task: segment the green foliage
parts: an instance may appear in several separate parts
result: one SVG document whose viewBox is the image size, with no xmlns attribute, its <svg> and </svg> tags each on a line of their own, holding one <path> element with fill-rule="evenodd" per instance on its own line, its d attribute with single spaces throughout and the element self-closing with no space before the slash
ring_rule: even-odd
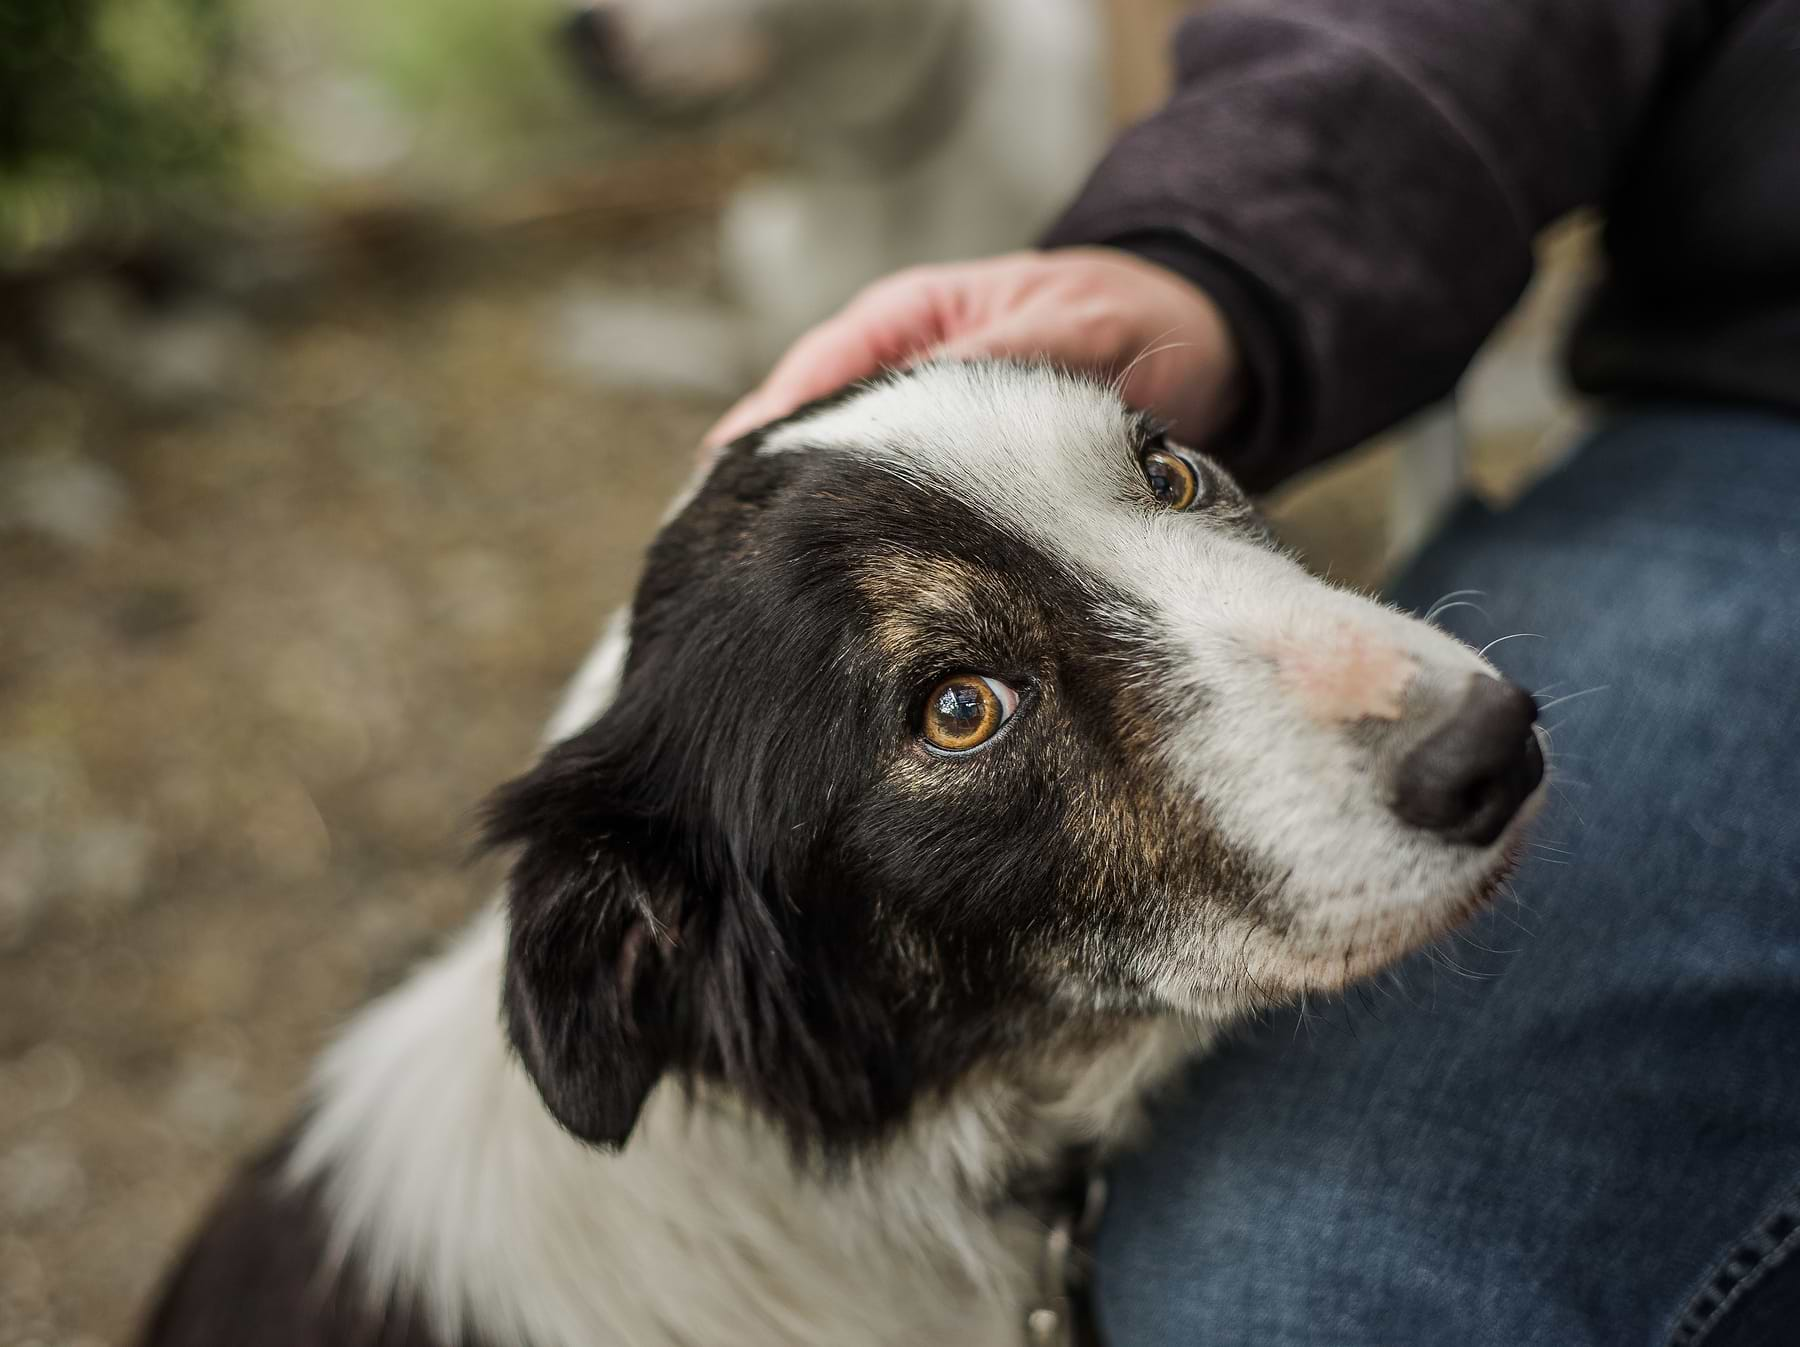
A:
<svg viewBox="0 0 1800 1347">
<path fill-rule="evenodd" d="M 216 178 L 229 166 L 238 126 L 223 82 L 233 34 L 231 0 L 0 0 L 0 249 L 39 244 L 103 202 L 110 206 L 156 199 Z"/>
<path fill-rule="evenodd" d="M 576 130 L 591 130 L 596 121 L 591 99 L 579 85 L 555 32 L 572 7 L 571 0 L 317 0 L 317 12 L 357 64 L 410 111 L 429 137 L 442 141 L 455 157 L 499 162 Z"/>
</svg>

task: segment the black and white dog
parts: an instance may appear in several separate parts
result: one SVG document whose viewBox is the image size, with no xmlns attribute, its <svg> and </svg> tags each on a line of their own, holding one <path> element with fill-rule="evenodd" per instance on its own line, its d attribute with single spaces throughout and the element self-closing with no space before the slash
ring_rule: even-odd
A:
<svg viewBox="0 0 1800 1347">
<path fill-rule="evenodd" d="M 1531 699 L 1435 627 L 1311 578 L 1267 539 L 1246 500 L 1217 465 L 1168 441 L 1101 386 L 1037 367 L 938 364 L 846 392 L 731 446 L 661 530 L 628 618 L 617 619 L 575 684 L 540 763 L 494 798 L 488 836 L 515 856 L 507 893 L 452 949 L 362 1016 L 327 1056 L 294 1137 L 242 1179 L 187 1256 L 149 1328 L 153 1347 L 506 1347 L 1018 1344 L 1040 1292 L 1044 1194 L 1073 1153 L 1123 1140 L 1148 1089 L 1231 1019 L 1304 993 L 1341 987 L 1450 930 L 1501 884 L 1544 777 Z"/>
</svg>

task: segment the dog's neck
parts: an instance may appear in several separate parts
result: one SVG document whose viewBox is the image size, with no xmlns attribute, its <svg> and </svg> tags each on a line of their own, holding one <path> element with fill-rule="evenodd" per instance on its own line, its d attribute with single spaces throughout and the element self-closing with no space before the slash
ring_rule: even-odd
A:
<svg viewBox="0 0 1800 1347">
<path fill-rule="evenodd" d="M 318 1187 L 340 1259 L 379 1301 L 415 1299 L 446 1341 L 465 1333 L 538 1347 L 578 1347 L 603 1323 L 624 1342 L 812 1345 L 1017 1342 L 1019 1304 L 1032 1293 L 1041 1228 L 1009 1194 L 1059 1164 L 1073 1144 L 1116 1139 L 1131 1128 L 1143 1093 L 1195 1044 L 1192 1026 L 1142 1021 L 1105 1044 L 1045 1053 L 1034 1069 L 1008 1071 L 958 1088 L 878 1148 L 842 1166 L 814 1171 L 794 1159 L 786 1137 L 725 1094 L 666 1083 L 653 1093 L 628 1147 L 616 1156 L 586 1148 L 556 1127 L 506 1043 L 497 1014 L 505 925 L 497 910 L 485 914 L 451 951 L 360 1017 L 320 1066 L 312 1112 L 294 1151 L 293 1178 Z"/>
</svg>

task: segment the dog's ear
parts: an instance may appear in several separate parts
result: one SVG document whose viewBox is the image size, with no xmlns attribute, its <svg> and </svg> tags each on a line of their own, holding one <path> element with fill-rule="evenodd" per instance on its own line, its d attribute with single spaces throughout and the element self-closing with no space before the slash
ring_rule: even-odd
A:
<svg viewBox="0 0 1800 1347">
<path fill-rule="evenodd" d="M 509 937 L 503 1008 L 509 1036 L 553 1117 L 580 1140 L 605 1147 L 623 1146 L 651 1089 L 672 1063 L 677 1030 L 679 898 L 669 888 L 679 882 L 657 855 L 656 830 L 619 796 L 609 755 L 593 750 L 598 727 L 551 750 L 532 771 L 497 792 L 487 805 L 487 844 L 515 848 L 507 899 Z"/>
<path fill-rule="evenodd" d="M 488 805 L 485 841 L 514 851 L 507 898 L 509 936 L 503 1010 L 509 1036 L 549 1111 L 569 1132 L 596 1146 L 623 1146 L 651 1089 L 665 1075 L 719 1080 L 787 1122 L 845 1130 L 871 1126 L 883 1107 L 882 1083 L 898 1091 L 903 1074 L 870 1070 L 885 1041 L 886 1018 L 859 999 L 857 984 L 813 976 L 836 929 L 829 920 L 799 921 L 795 868 L 753 847 L 756 803 L 731 796 L 737 777 L 695 772 L 696 741 L 726 742 L 725 760 L 741 759 L 730 738 L 627 688 L 598 723 L 551 748 L 530 772 L 497 792 Z"/>
</svg>

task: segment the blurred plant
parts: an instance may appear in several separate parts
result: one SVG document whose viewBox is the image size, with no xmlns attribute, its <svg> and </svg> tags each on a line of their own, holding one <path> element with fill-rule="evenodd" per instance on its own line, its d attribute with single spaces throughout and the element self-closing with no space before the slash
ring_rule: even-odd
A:
<svg viewBox="0 0 1800 1347">
<path fill-rule="evenodd" d="M 240 126 L 224 82 L 234 29 L 232 0 L 0 0 L 0 256 L 31 252 L 54 243 L 97 218 L 114 223 L 229 173 Z"/>
<path fill-rule="evenodd" d="M 350 62 L 391 98 L 417 136 L 416 150 L 428 177 L 477 185 L 605 150 L 611 129 L 595 116 L 591 99 L 574 77 L 558 34 L 575 0 L 320 0 L 315 13 L 328 22 Z"/>
</svg>

